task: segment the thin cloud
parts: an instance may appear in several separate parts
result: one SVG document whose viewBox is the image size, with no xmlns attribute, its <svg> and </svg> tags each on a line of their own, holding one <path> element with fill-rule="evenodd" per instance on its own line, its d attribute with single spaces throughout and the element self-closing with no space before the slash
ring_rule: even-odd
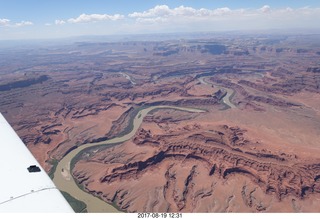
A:
<svg viewBox="0 0 320 219">
<path fill-rule="evenodd" d="M 0 19 L 0 26 L 11 27 L 18 27 L 29 26 L 33 25 L 33 22 L 29 21 L 23 21 L 15 23 L 13 23 L 8 19 Z"/>
<path fill-rule="evenodd" d="M 165 30 L 167 26 L 172 28 L 174 26 L 181 31 L 186 30 L 186 31 L 209 30 L 207 31 L 218 30 L 264 29 L 277 28 L 318 28 L 315 21 L 320 19 L 320 8 L 311 8 L 307 7 L 295 9 L 289 8 L 272 8 L 268 5 L 265 5 L 260 8 L 254 9 L 242 9 L 231 9 L 227 7 L 222 8 L 210 9 L 205 8 L 197 9 L 190 7 L 180 6 L 175 8 L 171 8 L 166 5 L 158 5 L 146 11 L 138 11 L 128 14 L 128 19 L 133 19 L 136 23 L 136 25 L 140 25 L 149 24 L 145 28 L 149 28 L 152 24 L 159 29 L 161 28 Z"/>
<path fill-rule="evenodd" d="M 112 15 L 104 14 L 81 14 L 79 17 L 75 18 L 71 18 L 67 20 L 69 24 L 70 23 L 85 23 L 101 21 L 107 21 L 109 20 L 114 21 L 119 20 L 124 18 L 124 16 L 119 14 Z"/>
<path fill-rule="evenodd" d="M 272 8 L 268 5 L 263 5 L 262 7 L 254 9 L 250 8 L 231 9 L 227 7 L 216 8 L 214 9 L 202 8 L 198 9 L 191 7 L 182 6 L 171 8 L 167 5 L 158 5 L 145 11 L 136 11 L 126 15 L 116 14 L 112 15 L 106 14 L 82 14 L 77 17 L 61 20 L 55 20 L 54 24 L 59 25 L 65 24 L 92 23 L 107 21 L 116 21 L 123 20 L 119 25 L 119 30 L 123 26 L 124 30 L 129 27 L 134 33 L 134 28 L 143 32 L 144 26 L 147 31 L 152 30 L 162 31 L 178 29 L 176 31 L 202 31 L 227 30 L 256 29 L 281 28 L 285 27 L 290 28 L 316 28 L 316 24 L 307 21 L 320 20 L 320 8 L 310 8 L 308 7 L 296 9 L 289 8 Z M 110 23 L 105 25 L 113 25 Z"/>
<path fill-rule="evenodd" d="M 139 12 L 135 12 L 131 14 L 128 15 L 129 17 L 134 18 L 148 18 L 152 17 L 165 16 L 172 15 L 172 10 L 166 5 L 158 5 L 153 8 L 148 10 L 149 11 Z"/>
<path fill-rule="evenodd" d="M 296 29 L 300 31 L 308 29 L 320 30 L 320 28 L 316 21 L 320 19 L 320 8 L 305 7 L 303 8 L 275 8 L 268 5 L 262 5 L 256 8 L 237 8 L 239 9 L 225 7 L 217 8 L 196 8 L 184 6 L 174 7 L 170 7 L 167 5 L 158 5 L 147 10 L 133 11 L 125 15 L 117 14 L 97 14 L 99 13 L 87 14 L 83 13 L 73 17 L 72 16 L 61 19 L 54 20 L 50 23 L 44 24 L 46 26 L 50 26 L 45 31 L 52 31 L 52 33 L 61 36 L 94 34 L 98 35 L 109 34 L 129 34 L 152 33 L 163 33 L 209 31 L 260 30 L 279 29 L 277 30 L 292 29 Z M 16 23 L 6 18 L 0 18 L 0 28 L 18 27 L 32 25 L 34 24 L 29 21 L 23 21 Z M 30 35 L 34 33 L 30 27 Z M 60 27 L 62 31 L 57 31 Z"/>
<path fill-rule="evenodd" d="M 19 27 L 25 26 L 29 26 L 33 25 L 33 23 L 29 21 L 23 21 L 18 23 L 17 24 L 16 22 L 14 26 Z"/>
<path fill-rule="evenodd" d="M 8 19 L 0 19 L 0 26 L 8 26 L 10 24 L 10 20 Z"/>
<path fill-rule="evenodd" d="M 265 5 L 261 8 L 257 10 L 264 13 L 267 13 L 271 11 L 271 7 L 269 5 Z"/>
<path fill-rule="evenodd" d="M 215 10 L 211 10 L 203 8 L 199 9 L 195 9 L 191 7 L 180 6 L 176 8 L 171 9 L 166 5 L 158 5 L 153 8 L 146 11 L 140 12 L 134 12 L 128 15 L 128 17 L 133 18 L 142 18 L 163 17 L 204 17 L 219 16 L 229 14 L 235 12 L 239 11 L 237 10 L 233 11 L 227 7 L 214 9 Z"/>
<path fill-rule="evenodd" d="M 55 24 L 57 25 L 61 25 L 67 23 L 65 21 L 61 20 L 55 20 Z"/>
</svg>

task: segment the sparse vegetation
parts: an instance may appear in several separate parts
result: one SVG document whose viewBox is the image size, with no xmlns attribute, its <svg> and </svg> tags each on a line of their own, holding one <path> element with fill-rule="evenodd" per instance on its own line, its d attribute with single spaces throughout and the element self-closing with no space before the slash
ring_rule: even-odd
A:
<svg viewBox="0 0 320 219">
<path fill-rule="evenodd" d="M 62 194 L 65 198 L 72 208 L 76 213 L 87 213 L 87 205 L 83 202 L 79 200 L 78 200 L 73 197 L 68 193 L 63 191 L 61 191 Z"/>
</svg>

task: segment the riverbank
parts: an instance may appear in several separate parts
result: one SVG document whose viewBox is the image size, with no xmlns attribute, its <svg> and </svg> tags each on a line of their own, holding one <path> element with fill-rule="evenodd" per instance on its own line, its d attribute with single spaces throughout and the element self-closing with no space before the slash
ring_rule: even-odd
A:
<svg viewBox="0 0 320 219">
<path fill-rule="evenodd" d="M 74 198 L 86 204 L 88 212 L 121 212 L 110 204 L 107 203 L 99 198 L 92 195 L 86 192 L 81 188 L 76 183 L 72 176 L 72 167 L 73 159 L 75 158 L 86 149 L 98 146 L 105 145 L 105 146 L 118 144 L 128 140 L 133 137 L 136 132 L 141 124 L 144 118 L 147 114 L 153 110 L 158 109 L 168 108 L 181 110 L 185 111 L 198 113 L 205 112 L 204 110 L 188 108 L 181 107 L 167 106 L 154 106 L 139 110 L 133 120 L 131 125 L 133 124 L 131 132 L 122 136 L 100 142 L 85 144 L 80 146 L 69 153 L 59 162 L 54 173 L 53 180 L 55 184 L 60 190 L 65 192 Z"/>
</svg>

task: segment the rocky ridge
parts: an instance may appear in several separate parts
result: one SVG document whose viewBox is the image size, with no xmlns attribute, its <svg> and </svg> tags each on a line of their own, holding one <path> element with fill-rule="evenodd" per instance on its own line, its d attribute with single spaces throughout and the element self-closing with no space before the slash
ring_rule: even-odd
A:
<svg viewBox="0 0 320 219">
<path fill-rule="evenodd" d="M 216 129 L 208 131 L 202 131 L 200 126 L 195 125 L 187 134 L 179 132 L 162 135 L 154 135 L 150 130 L 140 129 L 135 136 L 132 141 L 139 148 L 151 147 L 153 151 L 152 156 L 139 156 L 141 159 L 126 160 L 126 158 L 116 163 L 107 157 L 97 160 L 102 164 L 108 168 L 104 175 L 99 175 L 99 184 L 107 188 L 111 185 L 117 185 L 132 180 L 138 180 L 164 165 L 169 165 L 164 175 L 158 176 L 160 181 L 166 182 L 162 187 L 163 199 L 170 206 L 167 211 L 193 211 L 196 204 L 190 204 L 191 197 L 199 199 L 212 196 L 213 192 L 208 192 L 199 196 L 200 191 L 196 190 L 194 185 L 199 171 L 206 176 L 206 181 L 221 181 L 225 182 L 240 175 L 248 179 L 257 186 L 267 195 L 275 196 L 279 201 L 291 197 L 302 200 L 320 192 L 320 162 L 306 162 L 293 155 L 262 150 L 263 151 L 252 150 L 252 146 L 259 148 L 259 144 L 246 138 L 246 130 L 236 127 L 230 127 L 226 125 L 216 127 Z M 124 200 L 137 198 L 128 190 L 124 196 L 124 191 L 115 193 L 112 198 L 101 191 L 90 191 L 90 179 L 85 172 L 76 169 L 74 176 L 86 189 L 110 202 L 114 202 L 124 210 L 143 210 L 138 208 L 133 208 Z M 190 171 L 182 185 L 178 186 L 178 179 L 171 172 L 170 166 L 177 162 L 185 163 Z M 249 209 L 253 207 L 258 211 L 266 211 L 265 207 L 254 206 L 243 193 L 244 203 Z M 93 155 L 93 158 L 85 158 L 86 162 L 97 162 Z M 182 135 L 184 140 L 176 141 L 177 137 Z M 179 198 L 175 198 L 175 193 L 179 191 Z"/>
</svg>

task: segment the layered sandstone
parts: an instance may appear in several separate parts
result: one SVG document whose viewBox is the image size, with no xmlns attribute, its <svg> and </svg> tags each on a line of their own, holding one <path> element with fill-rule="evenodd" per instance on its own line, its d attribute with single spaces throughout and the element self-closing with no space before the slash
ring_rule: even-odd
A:
<svg viewBox="0 0 320 219">
<path fill-rule="evenodd" d="M 35 156 L 48 172 L 68 153 L 86 143 L 104 141 L 130 132 L 133 118 L 143 108 L 160 105 L 200 108 L 207 112 L 199 114 L 170 109 L 161 109 L 148 114 L 139 130 L 129 141 L 108 149 L 101 148 L 84 151 L 73 170 L 74 178 L 89 192 L 117 205 L 125 211 L 242 212 L 317 212 L 319 204 L 319 136 L 320 112 L 319 91 L 320 87 L 318 39 L 306 36 L 270 37 L 216 36 L 212 38 L 188 40 L 109 42 L 79 42 L 64 46 L 59 45 L 29 48 L 14 48 L 1 50 L 0 71 L 0 110 Z"/>
</svg>

